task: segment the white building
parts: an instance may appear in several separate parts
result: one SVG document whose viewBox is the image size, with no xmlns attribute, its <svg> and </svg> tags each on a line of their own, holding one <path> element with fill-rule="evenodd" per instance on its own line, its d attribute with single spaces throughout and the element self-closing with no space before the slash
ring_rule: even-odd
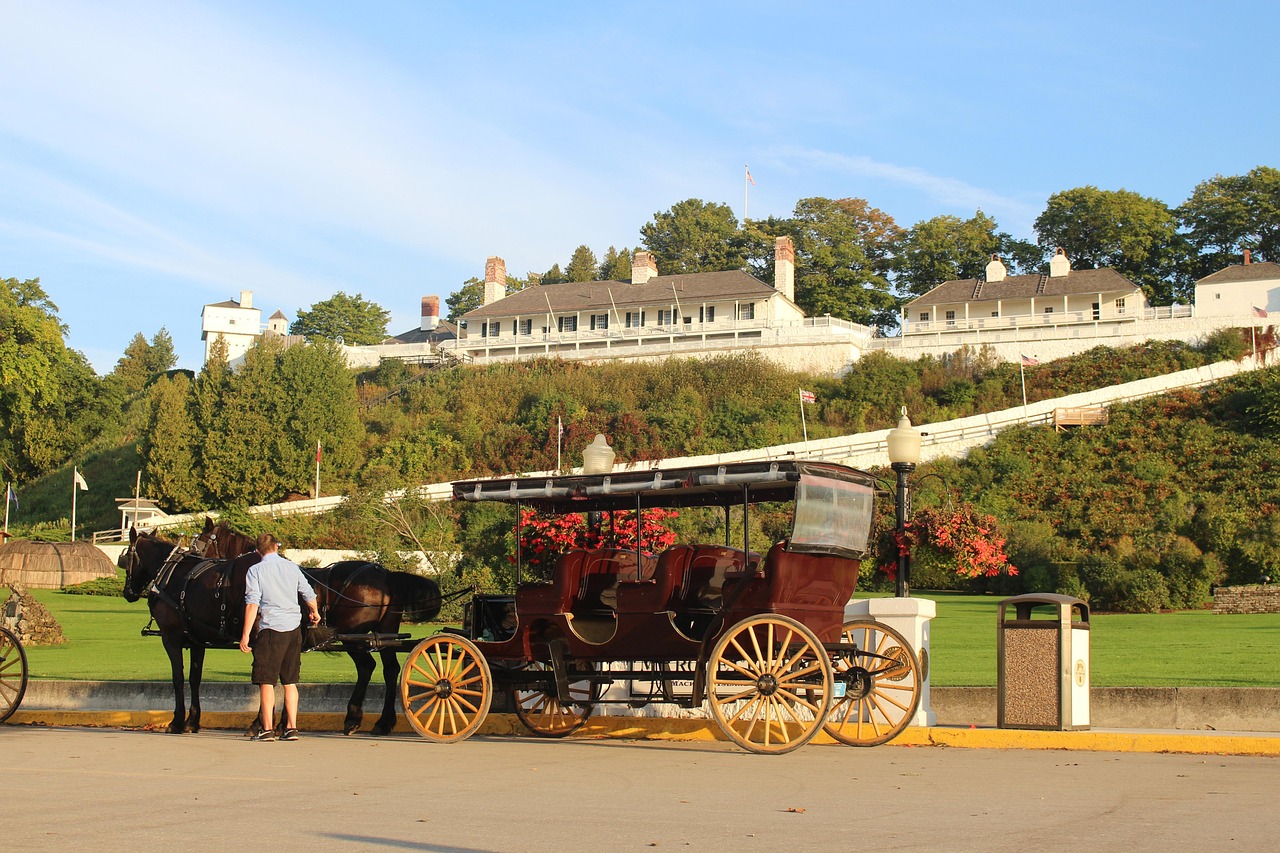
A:
<svg viewBox="0 0 1280 853">
<path fill-rule="evenodd" d="M 252 305 L 253 291 L 241 290 L 239 302 L 234 300 L 204 305 L 202 311 L 202 332 L 201 339 L 205 344 L 205 361 L 207 362 L 214 344 L 219 337 L 227 343 L 227 361 L 233 365 L 241 362 L 245 353 L 265 332 L 287 337 L 288 322 L 286 316 L 278 310 L 263 324 L 261 319 L 262 311 Z"/>
<path fill-rule="evenodd" d="M 1272 262 L 1253 262 L 1249 249 L 1243 252 L 1243 263 L 1229 266 L 1197 281 L 1195 288 L 1196 317 L 1211 317 L 1253 318 L 1256 309 L 1270 313 L 1280 312 L 1280 264 Z M 1247 321 L 1239 325 L 1248 325 Z"/>
</svg>

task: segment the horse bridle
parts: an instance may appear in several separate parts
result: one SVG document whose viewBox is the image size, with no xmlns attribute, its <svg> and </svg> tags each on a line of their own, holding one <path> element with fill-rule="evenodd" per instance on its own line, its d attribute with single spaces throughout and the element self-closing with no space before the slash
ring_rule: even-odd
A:
<svg viewBox="0 0 1280 853">
<path fill-rule="evenodd" d="M 192 547 L 184 546 L 181 542 L 175 545 L 159 568 L 149 580 L 147 592 L 155 589 L 159 581 L 186 555 L 193 552 L 202 556 L 204 548 L 197 551 Z M 126 552 L 128 559 L 124 589 L 128 593 L 135 594 L 140 598 L 144 592 L 143 588 L 134 590 L 135 569 L 139 567 L 140 561 L 137 552 L 137 540 L 132 540 Z"/>
</svg>

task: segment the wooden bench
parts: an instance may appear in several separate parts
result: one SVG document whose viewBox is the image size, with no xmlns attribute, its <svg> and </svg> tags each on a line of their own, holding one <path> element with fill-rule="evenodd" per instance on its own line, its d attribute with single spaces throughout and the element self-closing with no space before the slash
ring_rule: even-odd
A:
<svg viewBox="0 0 1280 853">
<path fill-rule="evenodd" d="M 1060 431 L 1069 426 L 1104 425 L 1110 420 L 1108 410 L 1102 406 L 1084 406 L 1086 407 L 1056 408 L 1053 414 L 1055 429 Z"/>
</svg>

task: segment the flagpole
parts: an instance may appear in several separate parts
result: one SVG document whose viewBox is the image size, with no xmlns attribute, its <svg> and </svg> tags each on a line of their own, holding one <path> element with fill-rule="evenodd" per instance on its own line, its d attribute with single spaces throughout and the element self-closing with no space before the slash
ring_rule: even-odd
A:
<svg viewBox="0 0 1280 853">
<path fill-rule="evenodd" d="M 317 443 L 317 447 L 315 471 L 315 488 L 313 504 L 314 511 L 318 514 L 318 503 L 320 495 L 320 467 L 322 451 L 321 446 L 321 442 L 318 438 Z"/>
<path fill-rule="evenodd" d="M 556 472 L 559 473 L 561 469 L 561 453 L 563 430 L 562 420 L 560 416 L 557 416 L 557 459 Z"/>
<path fill-rule="evenodd" d="M 748 176 L 749 174 L 749 165 L 744 163 L 744 206 L 743 225 L 745 226 L 748 216 L 748 204 L 749 182 Z"/>
<path fill-rule="evenodd" d="M 13 493 L 11 481 L 6 483 L 5 507 L 4 524 L 3 531 L 7 538 L 9 523 L 11 497 Z"/>
<path fill-rule="evenodd" d="M 1027 403 L 1025 381 L 1025 361 L 1020 355 L 1020 369 L 1022 393 L 1024 413 L 1024 421 L 1028 419 L 1027 408 Z"/>
<path fill-rule="evenodd" d="M 77 496 L 78 488 L 78 468 L 73 465 L 73 482 L 72 486 L 73 492 L 73 502 L 71 520 L 70 541 L 75 542 L 76 522 Z"/>
<path fill-rule="evenodd" d="M 808 440 L 807 435 L 807 425 L 805 417 L 803 389 L 798 389 L 798 393 L 800 404 L 800 412 L 802 420 L 802 426 L 804 441 L 807 445 Z"/>
</svg>

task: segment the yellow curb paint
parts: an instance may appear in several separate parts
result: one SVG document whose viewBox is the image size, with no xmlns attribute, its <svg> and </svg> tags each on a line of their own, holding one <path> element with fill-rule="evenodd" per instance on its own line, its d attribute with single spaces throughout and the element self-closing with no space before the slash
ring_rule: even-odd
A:
<svg viewBox="0 0 1280 853">
<path fill-rule="evenodd" d="M 987 749 L 1082 750 L 1086 751 L 1280 756 L 1280 737 L 1268 735 L 1228 735 L 1168 732 L 1114 731 L 1046 731 L 984 728 L 978 729 L 909 727 L 887 746 L 901 747 L 941 747 Z M 599 717 L 590 719 L 572 738 L 683 741 L 714 741 L 727 739 L 712 720 L 695 719 L 628 717 Z M 7 724 L 59 727 L 100 727 L 165 729 L 173 713 L 158 711 L 103 711 L 17 710 Z M 201 726 L 210 729 L 247 730 L 256 716 L 251 712 L 204 712 Z M 489 714 L 477 733 L 492 736 L 519 736 L 528 734 L 514 714 Z M 299 726 L 302 730 L 341 732 L 343 723 L 341 713 L 299 713 Z M 820 731 L 811 744 L 836 745 L 836 741 Z M 402 734 L 412 731 L 401 718 L 397 731 Z M 368 732 L 375 717 L 366 716 L 362 731 Z"/>
</svg>

